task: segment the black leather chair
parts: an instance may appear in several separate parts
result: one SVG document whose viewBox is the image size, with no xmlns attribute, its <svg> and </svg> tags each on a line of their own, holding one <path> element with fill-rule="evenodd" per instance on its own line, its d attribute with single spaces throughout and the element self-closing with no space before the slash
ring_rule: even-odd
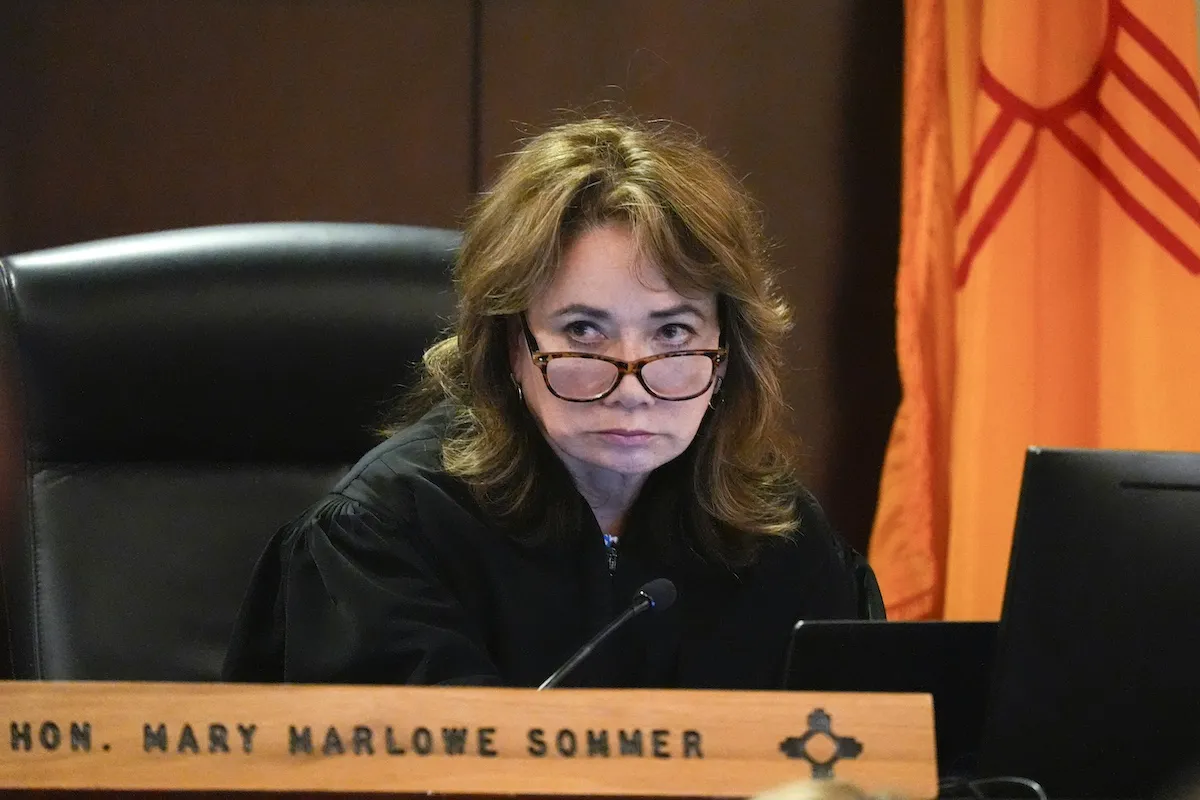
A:
<svg viewBox="0 0 1200 800">
<path fill-rule="evenodd" d="M 12 671 L 16 678 L 216 680 L 233 621 L 257 555 L 273 531 L 322 494 L 376 439 L 373 431 L 410 377 L 423 349 L 449 322 L 454 311 L 449 268 L 460 237 L 453 231 L 382 225 L 305 223 L 222 226 L 132 236 L 18 255 L 0 260 L 0 477 L 0 575 L 10 623 Z"/>
</svg>

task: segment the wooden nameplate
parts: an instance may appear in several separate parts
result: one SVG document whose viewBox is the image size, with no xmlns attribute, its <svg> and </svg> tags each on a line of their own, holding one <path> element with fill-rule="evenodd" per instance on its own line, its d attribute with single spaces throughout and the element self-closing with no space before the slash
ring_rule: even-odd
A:
<svg viewBox="0 0 1200 800">
<path fill-rule="evenodd" d="M 869 791 L 894 791 L 912 798 L 934 798 L 937 788 L 932 702 L 929 695 L 667 690 L 512 689 L 143 683 L 0 682 L 0 789 L 216 790 L 385 792 L 410 793 L 744 797 L 792 781 L 816 777 L 850 781 Z"/>
</svg>

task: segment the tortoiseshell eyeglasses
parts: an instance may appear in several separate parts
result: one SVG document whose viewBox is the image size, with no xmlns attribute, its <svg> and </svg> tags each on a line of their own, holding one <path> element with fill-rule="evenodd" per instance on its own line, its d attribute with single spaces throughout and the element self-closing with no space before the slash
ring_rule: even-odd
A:
<svg viewBox="0 0 1200 800">
<path fill-rule="evenodd" d="M 613 392 L 626 375 L 635 375 L 642 386 L 654 398 L 671 401 L 689 400 L 702 395 L 712 386 L 718 366 L 727 358 L 727 348 L 685 350 L 656 354 L 630 362 L 596 354 L 576 352 L 542 352 L 523 313 L 520 320 L 533 362 L 539 367 L 549 391 L 562 400 L 573 402 L 590 402 L 603 399 Z"/>
</svg>

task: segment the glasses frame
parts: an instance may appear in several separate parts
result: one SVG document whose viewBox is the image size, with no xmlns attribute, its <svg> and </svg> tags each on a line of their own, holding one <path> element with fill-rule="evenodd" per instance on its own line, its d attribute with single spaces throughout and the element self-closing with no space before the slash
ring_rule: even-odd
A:
<svg viewBox="0 0 1200 800">
<path fill-rule="evenodd" d="M 698 349 L 656 354 L 633 361 L 626 361 L 597 354 L 568 351 L 545 352 L 541 350 L 528 324 L 526 315 L 522 313 L 520 318 L 525 340 L 534 364 L 539 368 L 548 391 L 557 398 L 567 402 L 595 402 L 604 399 L 614 392 L 626 376 L 634 375 L 645 391 L 656 399 L 671 402 L 682 402 L 701 396 L 711 388 L 716 378 L 718 368 L 728 357 L 728 349 L 723 346 L 713 349 Z M 712 371 L 709 380 L 702 389 L 685 397 L 663 397 L 648 386 L 642 374 L 644 366 L 655 361 L 682 356 L 707 356 L 712 362 Z M 580 399 L 561 396 L 551 385 L 548 374 L 549 363 L 557 358 L 582 358 L 607 362 L 617 367 L 618 371 L 616 378 L 607 390 L 593 397 Z"/>
</svg>

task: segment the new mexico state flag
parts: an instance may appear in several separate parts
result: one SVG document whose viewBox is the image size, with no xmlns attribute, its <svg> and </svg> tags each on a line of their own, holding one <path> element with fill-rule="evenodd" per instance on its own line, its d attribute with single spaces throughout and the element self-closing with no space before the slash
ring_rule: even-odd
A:
<svg viewBox="0 0 1200 800">
<path fill-rule="evenodd" d="M 897 296 L 897 338 L 903 397 L 888 447 L 870 555 L 895 618 L 996 619 L 1001 606 L 1025 449 L 1030 446 L 1200 450 L 1200 95 L 1197 90 L 1197 10 L 1194 0 L 910 0 L 907 5 L 902 237 Z"/>
</svg>

